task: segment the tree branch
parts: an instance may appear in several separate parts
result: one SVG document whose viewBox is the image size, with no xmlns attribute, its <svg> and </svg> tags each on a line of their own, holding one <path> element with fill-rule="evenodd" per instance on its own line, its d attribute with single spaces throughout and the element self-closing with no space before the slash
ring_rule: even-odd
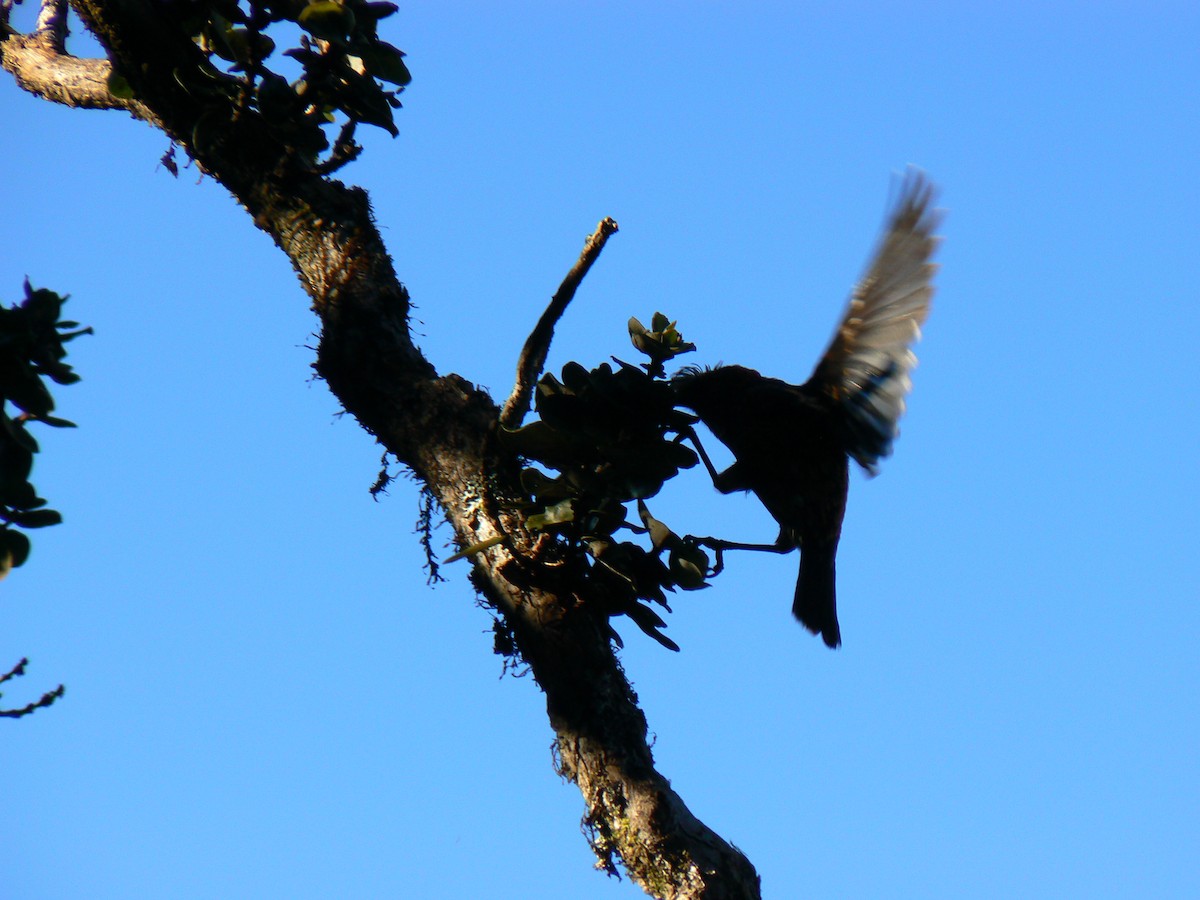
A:
<svg viewBox="0 0 1200 900">
<path fill-rule="evenodd" d="M 7 7 L 0 32 L 0 66 L 11 73 L 19 87 L 39 97 L 74 108 L 117 109 L 128 111 L 137 118 L 157 124 L 151 111 L 139 101 L 115 96 L 108 85 L 112 67 L 108 60 L 77 58 L 64 52 L 67 32 L 66 7 L 64 0 L 46 0 L 39 13 L 35 30 L 29 34 L 17 33 L 7 25 Z"/>
<path fill-rule="evenodd" d="M 633 880 L 654 896 L 668 898 L 758 898 L 758 878 L 745 857 L 694 817 L 654 766 L 644 715 L 613 651 L 606 614 L 581 600 L 578 587 L 551 558 L 557 547 L 540 545 L 525 529 L 518 463 L 494 441 L 500 411 L 490 396 L 455 374 L 440 375 L 413 343 L 409 329 L 409 299 L 376 228 L 365 192 L 320 176 L 276 140 L 251 108 L 234 115 L 233 101 L 219 92 L 188 90 L 184 85 L 209 83 L 204 56 L 162 13 L 160 5 L 142 0 L 74 0 L 78 12 L 159 126 L 231 192 L 290 259 L 322 325 L 315 368 L 349 412 L 424 483 L 441 506 L 460 546 L 472 546 L 502 535 L 506 538 L 473 556 L 472 583 L 500 614 L 515 646 L 543 689 L 563 774 L 580 786 L 595 848 L 608 868 L 617 854 Z M 608 219 L 600 225 L 526 344 L 513 396 L 506 405 L 509 419 L 519 421 L 545 357 L 554 324 L 616 224 Z"/>
<path fill-rule="evenodd" d="M 618 231 L 618 224 L 610 217 L 605 217 L 588 238 L 578 260 L 566 276 L 528 338 L 520 354 L 514 387 L 500 414 L 500 424 L 510 429 L 519 426 L 529 408 L 534 387 L 543 370 L 556 323 L 572 300 L 579 285 L 602 250 L 609 236 Z"/>
<path fill-rule="evenodd" d="M 65 53 L 65 43 L 68 32 L 67 21 L 67 0 L 43 0 L 35 25 L 35 33 L 44 35 L 49 46 L 56 52 L 60 54 Z"/>
<path fill-rule="evenodd" d="M 57 688 L 44 694 L 39 700 L 30 703 L 23 707 L 16 709 L 0 709 L 0 717 L 19 718 L 30 714 L 38 709 L 50 706 L 65 693 L 65 687 L 60 684 Z M 14 678 L 23 676 L 28 662 L 28 658 L 22 658 L 12 669 L 0 676 L 0 684 Z"/>
</svg>

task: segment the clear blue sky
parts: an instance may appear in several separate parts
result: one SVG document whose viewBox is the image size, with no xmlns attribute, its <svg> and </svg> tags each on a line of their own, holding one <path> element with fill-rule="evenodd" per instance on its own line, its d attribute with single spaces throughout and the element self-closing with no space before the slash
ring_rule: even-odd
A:
<svg viewBox="0 0 1200 900">
<path fill-rule="evenodd" d="M 658 764 L 698 815 L 750 855 L 770 897 L 1197 897 L 1200 798 L 1197 353 L 1200 214 L 1200 14 L 1193 2 L 1145 4 L 771 4 L 410 4 L 385 27 L 415 73 L 394 141 L 379 132 L 344 177 L 371 190 L 379 221 L 417 305 L 422 348 L 437 366 L 506 394 L 521 342 L 597 220 L 611 214 L 621 225 L 560 327 L 549 365 L 630 355 L 624 321 L 665 310 L 700 348 L 693 362 L 736 361 L 797 382 L 807 376 L 878 233 L 892 174 L 915 162 L 942 186 L 947 216 L 940 279 L 901 440 L 877 480 L 854 476 L 839 565 L 843 649 L 830 653 L 789 617 L 795 558 L 737 556 L 711 590 L 678 597 L 668 632 L 684 649 L 671 655 L 626 624 L 624 661 L 650 721 Z M 66 699 L 22 722 L 0 722 L 0 893 L 6 898 L 636 898 L 637 888 L 590 871 L 578 792 L 553 775 L 543 700 L 533 681 L 505 678 L 460 563 L 432 590 L 420 570 L 415 486 L 401 480 L 380 504 L 368 497 L 380 451 L 309 374 L 314 319 L 286 261 L 217 184 L 157 169 L 166 138 L 118 113 L 75 112 L 31 99 L 0 78 L 5 195 L 0 300 L 16 301 L 22 277 L 73 295 L 67 312 L 97 330 L 70 347 L 84 382 L 59 392 L 61 413 L 81 428 L 46 435 L 33 479 L 67 521 L 38 535 L 30 562 L 0 586 L 0 665 L 29 654 L 34 665 L 3 699 L 15 706 L 64 680 Z M 756 541 L 775 533 L 753 498 L 719 498 L 698 472 L 660 497 L 654 511 L 680 529 Z"/>
</svg>

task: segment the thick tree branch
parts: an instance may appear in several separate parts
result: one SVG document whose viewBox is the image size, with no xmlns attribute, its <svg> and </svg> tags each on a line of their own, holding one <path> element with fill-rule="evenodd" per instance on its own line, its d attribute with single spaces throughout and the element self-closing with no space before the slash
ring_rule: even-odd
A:
<svg viewBox="0 0 1200 900">
<path fill-rule="evenodd" d="M 501 412 L 500 422 L 504 427 L 513 428 L 519 426 L 529 408 L 534 387 L 542 372 L 557 322 L 573 298 L 578 287 L 599 255 L 610 236 L 618 231 L 618 224 L 610 217 L 605 217 L 588 238 L 578 260 L 568 273 L 528 338 L 520 354 L 514 387 Z"/>
<path fill-rule="evenodd" d="M 137 118 L 157 124 L 151 111 L 140 102 L 115 96 L 108 85 L 112 67 L 108 60 L 77 58 L 64 52 L 67 30 L 65 1 L 49 0 L 41 6 L 35 30 L 28 34 L 20 34 L 8 27 L 6 14 L 0 22 L 0 66 L 11 73 L 19 87 L 44 99 L 75 108 L 106 109 L 121 109 L 129 112 Z"/>
<path fill-rule="evenodd" d="M 500 612 L 516 646 L 545 693 L 563 774 L 581 787 L 597 852 L 608 867 L 617 854 L 632 878 L 653 896 L 668 898 L 758 898 L 755 870 L 739 852 L 696 819 L 654 766 L 644 716 L 614 654 L 605 615 L 580 599 L 577 586 L 525 529 L 518 464 L 499 449 L 495 436 L 500 411 L 490 396 L 455 374 L 440 375 L 412 342 L 409 327 L 409 300 L 375 225 L 365 193 L 319 175 L 274 137 L 251 109 L 235 110 L 230 95 L 203 88 L 214 82 L 207 61 L 192 42 L 165 19 L 159 5 L 140 0 L 75 0 L 75 7 L 155 121 L 206 172 L 226 186 L 288 256 L 323 325 L 315 367 L 345 407 L 400 461 L 410 467 L 437 498 L 462 547 L 504 535 L 506 539 L 473 556 L 472 581 L 487 602 Z M 523 354 L 517 382 L 532 385 L 542 367 L 554 323 L 616 224 L 605 220 L 560 289 Z M 508 405 L 528 407 L 528 392 Z"/>
</svg>

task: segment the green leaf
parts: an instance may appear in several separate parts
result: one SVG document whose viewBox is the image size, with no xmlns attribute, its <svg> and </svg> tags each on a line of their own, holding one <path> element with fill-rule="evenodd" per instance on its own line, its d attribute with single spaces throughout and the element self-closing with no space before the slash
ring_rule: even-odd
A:
<svg viewBox="0 0 1200 900">
<path fill-rule="evenodd" d="M 7 486 L 25 484 L 31 472 L 33 461 L 33 451 L 19 442 L 15 441 L 3 440 L 0 444 L 0 485 Z"/>
<path fill-rule="evenodd" d="M 34 486 L 28 481 L 4 483 L 0 488 L 0 503 L 14 510 L 26 511 L 44 506 L 46 502 L 43 498 L 38 497 Z"/>
<path fill-rule="evenodd" d="M 568 499 L 545 509 L 543 512 L 527 517 L 526 526 L 532 530 L 542 530 L 552 525 L 569 523 L 574 520 L 573 499 Z"/>
<path fill-rule="evenodd" d="M 699 457 L 693 449 L 684 444 L 674 441 L 664 441 L 660 448 L 663 460 L 677 469 L 688 469 L 698 465 Z M 675 473 L 673 472 L 667 477 L 673 477 Z"/>
<path fill-rule="evenodd" d="M 82 335 L 94 335 L 94 328 L 90 327 L 81 328 L 77 330 L 65 333 L 60 336 L 60 340 L 64 343 L 69 342 Z M 57 327 L 62 327 L 64 323 L 60 322 Z"/>
<path fill-rule="evenodd" d="M 675 584 L 684 590 L 698 590 L 709 586 L 705 580 L 709 565 L 708 556 L 699 546 L 681 540 L 671 551 L 669 565 L 670 572 Z"/>
<path fill-rule="evenodd" d="M 611 539 L 598 537 L 587 540 L 586 544 L 588 551 L 593 557 L 598 558 L 609 551 L 613 545 Z"/>
<path fill-rule="evenodd" d="M 42 416 L 37 419 L 37 421 L 44 423 L 53 427 L 64 428 L 73 428 L 77 427 L 76 423 L 68 420 L 52 416 Z"/>
<path fill-rule="evenodd" d="M 376 81 L 370 77 L 362 76 L 347 67 L 342 77 L 343 83 L 337 94 L 337 103 L 347 116 L 354 120 L 382 128 L 394 137 L 399 133 L 394 123 L 393 108 L 384 91 Z"/>
<path fill-rule="evenodd" d="M 404 53 L 390 44 L 380 41 L 370 41 L 354 51 L 362 60 L 368 72 L 375 77 L 403 87 L 408 85 L 412 79 L 411 74 L 403 60 Z"/>
<path fill-rule="evenodd" d="M 117 99 L 122 100 L 132 100 L 136 97 L 132 87 L 126 79 L 113 70 L 109 74 L 107 80 L 107 86 L 111 95 Z"/>
<path fill-rule="evenodd" d="M 36 418 L 48 415 L 54 408 L 54 403 L 48 388 L 27 366 L 18 379 L 7 385 L 8 399 L 23 411 Z"/>
<path fill-rule="evenodd" d="M 572 361 L 563 366 L 562 373 L 562 382 L 568 390 L 577 393 L 583 390 L 589 385 L 590 379 L 588 371 L 578 362 Z"/>
<path fill-rule="evenodd" d="M 620 480 L 619 484 L 621 496 L 631 499 L 643 500 L 651 498 L 658 494 L 662 487 L 665 479 L 644 473 L 634 473 Z"/>
<path fill-rule="evenodd" d="M 524 468 L 520 477 L 522 486 L 527 493 L 537 498 L 540 503 L 554 503 L 573 496 L 574 490 L 565 478 L 550 478 L 535 468 Z"/>
<path fill-rule="evenodd" d="M 76 383 L 81 380 L 80 376 L 73 371 L 72 367 L 64 363 L 58 362 L 44 365 L 38 367 L 39 374 L 44 374 L 56 383 L 62 385 L 68 385 Z"/>
<path fill-rule="evenodd" d="M 9 568 L 19 567 L 27 560 L 31 547 L 31 543 L 28 537 L 22 533 L 11 529 L 5 528 L 0 531 L 0 549 L 9 561 Z"/>
<path fill-rule="evenodd" d="M 583 530 L 588 539 L 595 537 L 602 538 L 611 534 L 625 525 L 625 509 L 622 503 L 609 497 L 605 497 L 598 503 L 589 508 L 586 514 L 580 517 Z"/>
<path fill-rule="evenodd" d="M 10 513 L 9 518 L 12 523 L 24 528 L 38 528 L 56 525 L 62 523 L 62 517 L 59 512 L 49 509 L 38 509 L 36 510 Z"/>
<path fill-rule="evenodd" d="M 552 427 L 574 433 L 586 431 L 589 424 L 595 425 L 594 412 L 589 404 L 580 402 L 580 398 L 574 393 L 565 392 L 558 394 L 545 394 L 540 396 L 536 405 L 537 412 L 543 422 Z"/>
<path fill-rule="evenodd" d="M 628 328 L 632 343 L 637 350 L 647 355 L 652 355 L 652 350 L 655 344 L 653 338 L 648 330 L 642 325 L 636 317 L 629 319 Z"/>
<path fill-rule="evenodd" d="M 635 318 L 629 319 L 629 329 L 632 342 L 637 349 L 648 356 L 656 363 L 661 363 L 683 353 L 695 350 L 695 345 L 683 341 L 675 323 L 660 312 L 655 312 L 652 318 L 652 327 L 649 331 Z"/>
<path fill-rule="evenodd" d="M 651 515 L 645 503 L 639 499 L 638 506 L 640 518 L 648 530 L 653 547 L 657 550 L 664 546 L 673 535 L 671 529 L 662 522 Z"/>
<path fill-rule="evenodd" d="M 564 393 L 566 390 L 565 386 L 561 383 L 551 373 L 545 373 L 539 381 L 537 387 L 537 392 L 538 396 L 550 396 Z"/>
<path fill-rule="evenodd" d="M 32 322 L 38 326 L 51 326 L 58 320 L 64 298 L 53 291 L 46 289 L 38 289 L 27 292 L 27 297 L 24 304 Z"/>
<path fill-rule="evenodd" d="M 224 43 L 230 55 L 219 53 L 224 58 L 237 63 L 238 66 L 233 67 L 235 71 L 239 68 L 252 68 L 260 64 L 274 52 L 275 46 L 274 40 L 265 34 L 245 28 L 231 28 L 223 33 Z"/>
<path fill-rule="evenodd" d="M 363 10 L 368 17 L 376 21 L 389 16 L 397 12 L 400 6 L 392 2 L 368 2 L 363 5 Z"/>
<path fill-rule="evenodd" d="M 11 438 L 13 442 L 32 454 L 39 452 L 39 446 L 35 438 L 30 434 L 23 421 L 17 421 L 3 414 L 0 422 L 6 435 Z M 0 466 L 6 465 L 0 462 Z"/>
<path fill-rule="evenodd" d="M 297 19 L 298 24 L 316 38 L 332 41 L 343 41 L 354 28 L 355 20 L 353 12 L 335 0 L 312 0 L 300 13 Z"/>
<path fill-rule="evenodd" d="M 556 429 L 542 421 L 536 421 L 515 430 L 502 428 L 499 433 L 500 441 L 512 451 L 522 456 L 539 461 L 556 468 L 573 464 L 587 448 L 579 439 Z"/>
<path fill-rule="evenodd" d="M 260 79 L 256 92 L 256 98 L 259 110 L 270 125 L 290 124 L 292 115 L 300 109 L 302 102 L 286 79 L 274 73 L 267 73 Z"/>
</svg>

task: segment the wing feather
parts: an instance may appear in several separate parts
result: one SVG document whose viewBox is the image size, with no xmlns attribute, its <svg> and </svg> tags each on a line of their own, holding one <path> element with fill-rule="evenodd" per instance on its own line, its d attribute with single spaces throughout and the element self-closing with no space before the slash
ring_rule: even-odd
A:
<svg viewBox="0 0 1200 900">
<path fill-rule="evenodd" d="M 890 454 L 911 385 L 910 373 L 917 363 L 912 347 L 920 337 L 920 328 L 929 313 L 933 291 L 932 280 L 937 267 L 931 260 L 939 240 L 934 234 L 942 213 L 932 207 L 935 190 L 922 171 L 910 168 L 903 183 L 883 237 L 852 296 L 837 332 L 806 386 L 821 391 L 837 401 L 844 411 L 849 454 L 872 475 L 879 459 Z"/>
</svg>

